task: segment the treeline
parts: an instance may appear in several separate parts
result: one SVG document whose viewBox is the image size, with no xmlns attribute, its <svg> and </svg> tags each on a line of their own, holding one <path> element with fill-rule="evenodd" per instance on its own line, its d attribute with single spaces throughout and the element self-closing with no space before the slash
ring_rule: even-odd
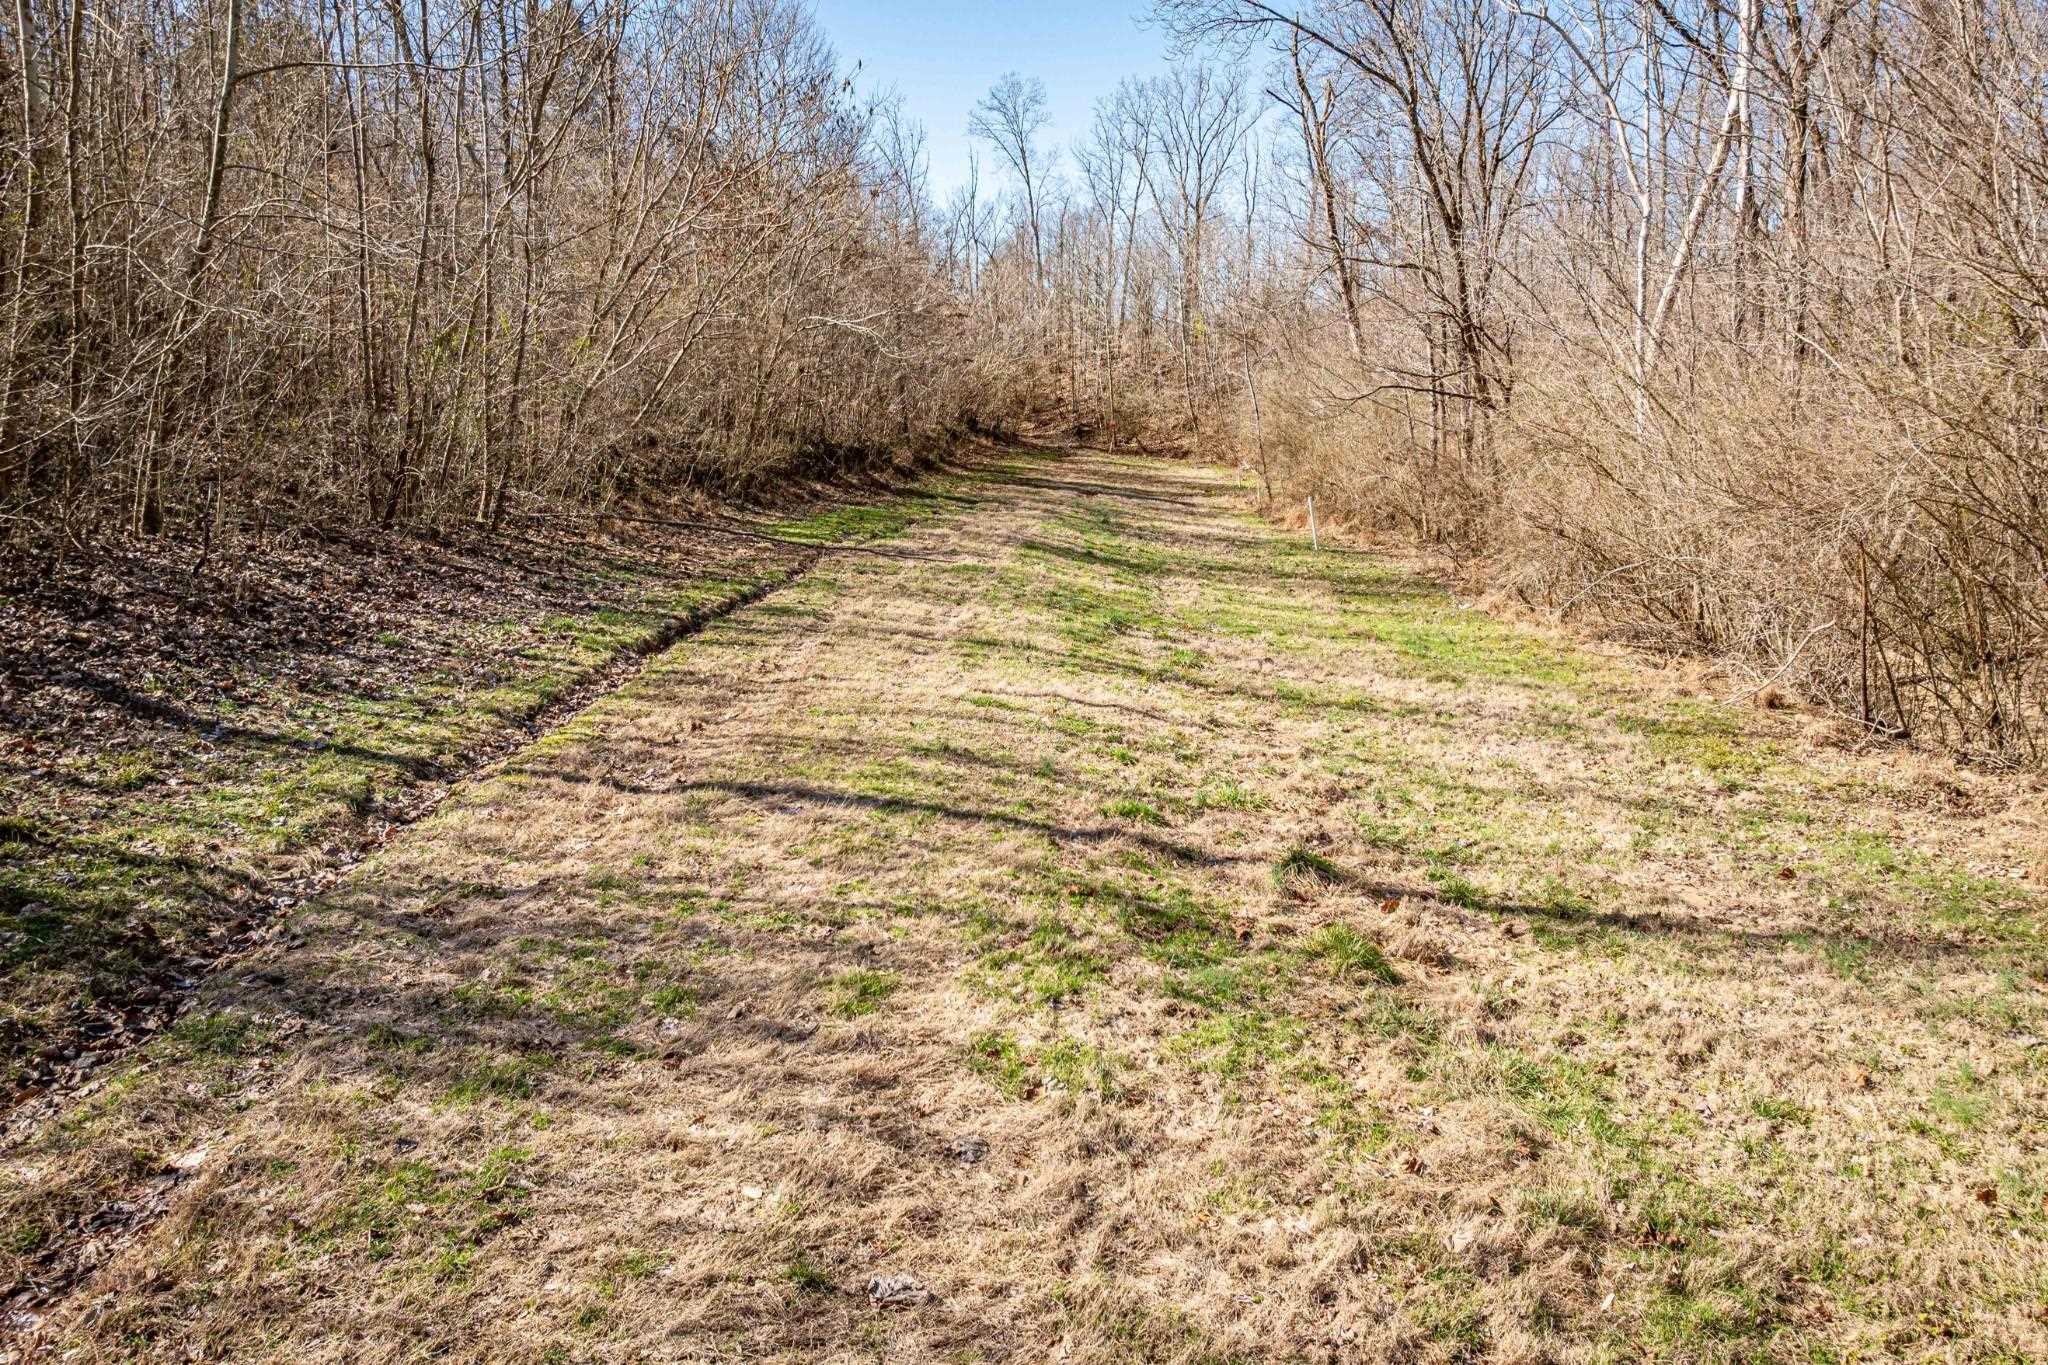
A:
<svg viewBox="0 0 2048 1365">
<path fill-rule="evenodd" d="M 699 486 L 752 486 L 1037 408 L 1109 442 L 1181 442 L 1255 466 L 1270 494 L 1433 544 L 1525 601 L 1665 646 L 1742 660 L 1757 683 L 1803 690 L 1882 737 L 1921 736 L 1999 763 L 2039 760 L 2048 741 L 2048 0 L 1317 0 L 1161 0 L 1183 58 L 1101 100 L 1089 128 L 1053 130 L 1040 84 L 1006 77 L 974 113 L 978 173 L 939 205 L 927 196 L 921 131 L 850 84 L 798 0 L 10 0 L 0 160 L 0 510 L 5 536 L 189 530 L 282 521 L 445 522 Z"/>
<path fill-rule="evenodd" d="M 1018 186 L 1010 251 L 1012 298 L 1084 421 L 1118 427 L 1134 404 L 1255 466 L 1276 494 L 1439 546 L 1506 592 L 1654 644 L 1740 660 L 1759 692 L 1792 689 L 1840 709 L 1876 737 L 1917 736 L 1998 764 L 2041 760 L 2048 734 L 2048 4 L 2033 0 L 1336 0 L 1286 7 L 1249 0 L 1165 0 L 1157 10 L 1199 60 L 1107 99 L 1058 179 L 1043 147 L 1025 184 L 1017 87 L 993 94 L 982 123 Z"/>
<path fill-rule="evenodd" d="M 972 352 L 927 229 L 921 148 L 889 104 L 855 98 L 803 6 L 791 0 L 171 0 L 12 0 L 0 180 L 6 274 L 0 277 L 0 493 L 11 532 L 210 529 L 225 522 L 499 520 L 534 500 L 591 500 L 689 481 L 725 487 L 859 456 L 981 414 Z"/>
</svg>

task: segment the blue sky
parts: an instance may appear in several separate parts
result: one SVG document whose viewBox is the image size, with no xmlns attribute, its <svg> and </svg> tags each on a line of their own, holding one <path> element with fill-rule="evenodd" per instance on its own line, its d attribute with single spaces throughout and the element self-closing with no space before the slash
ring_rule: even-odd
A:
<svg viewBox="0 0 2048 1365">
<path fill-rule="evenodd" d="M 859 86 L 864 90 L 894 87 L 904 95 L 907 112 L 926 126 L 931 166 L 931 192 L 939 202 L 966 180 L 970 145 L 965 131 L 971 108 L 1004 72 L 1012 70 L 1044 81 L 1054 122 L 1044 137 L 1064 149 L 1087 130 L 1093 103 L 1126 76 L 1153 74 L 1166 60 L 1166 35 L 1138 22 L 1151 12 L 1144 0 L 1042 0 L 1020 4 L 989 0 L 813 0 L 818 21 L 838 52 L 843 70 L 860 61 Z M 983 148 L 983 184 L 1001 183 L 1001 168 Z"/>
</svg>

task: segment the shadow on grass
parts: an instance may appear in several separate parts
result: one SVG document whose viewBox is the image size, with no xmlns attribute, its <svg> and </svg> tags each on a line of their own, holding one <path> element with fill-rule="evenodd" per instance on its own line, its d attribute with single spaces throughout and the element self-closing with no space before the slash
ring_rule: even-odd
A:
<svg viewBox="0 0 2048 1365">
<path fill-rule="evenodd" d="M 211 718 L 136 690 L 116 680 L 81 671 L 78 684 L 102 700 L 126 710 L 133 716 L 184 731 L 188 736 L 218 742 L 312 755 L 335 754 L 396 770 L 415 778 L 432 778 L 445 775 L 439 764 L 418 757 L 392 753 L 351 743 L 292 736 L 241 726 L 219 718 Z"/>
</svg>

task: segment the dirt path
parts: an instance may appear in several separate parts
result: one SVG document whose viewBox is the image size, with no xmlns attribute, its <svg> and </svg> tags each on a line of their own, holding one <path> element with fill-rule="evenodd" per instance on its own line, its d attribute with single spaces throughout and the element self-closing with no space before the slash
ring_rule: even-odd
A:
<svg viewBox="0 0 2048 1365">
<path fill-rule="evenodd" d="M 16 1278 L 10 1349 L 178 1359 L 400 1360 L 2028 1359 L 2048 1352 L 2041 915 L 2018 873 L 2042 846 L 2038 811 L 2015 786 L 1814 747 L 1799 719 L 1728 711 L 1643 674 L 1472 612 L 1362 555 L 1309 549 L 1251 521 L 1223 476 L 1185 466 L 1021 450 L 1010 464 L 955 484 L 949 511 L 869 555 L 829 562 L 765 603 L 716 623 L 368 862 L 103 1091 L 0 1164 L 0 1271 Z"/>
</svg>

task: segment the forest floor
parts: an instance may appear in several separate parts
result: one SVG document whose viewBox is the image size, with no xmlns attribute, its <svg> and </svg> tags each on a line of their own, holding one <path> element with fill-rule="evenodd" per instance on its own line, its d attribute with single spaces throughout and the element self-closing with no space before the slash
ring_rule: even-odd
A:
<svg viewBox="0 0 2048 1365">
<path fill-rule="evenodd" d="M 1196 466 L 1023 446 L 935 483 L 864 552 L 832 556 L 654 657 L 635 678 L 444 800 L 212 977 L 195 1005 L 0 1155 L 0 1359 L 536 1360 L 2028 1360 L 2048 1357 L 2048 1067 L 2040 788 L 1894 751 L 1859 752 L 1816 716 L 1722 705 L 1684 677 L 1470 609 L 1399 566 L 1263 526 L 1233 476 Z"/>
</svg>

